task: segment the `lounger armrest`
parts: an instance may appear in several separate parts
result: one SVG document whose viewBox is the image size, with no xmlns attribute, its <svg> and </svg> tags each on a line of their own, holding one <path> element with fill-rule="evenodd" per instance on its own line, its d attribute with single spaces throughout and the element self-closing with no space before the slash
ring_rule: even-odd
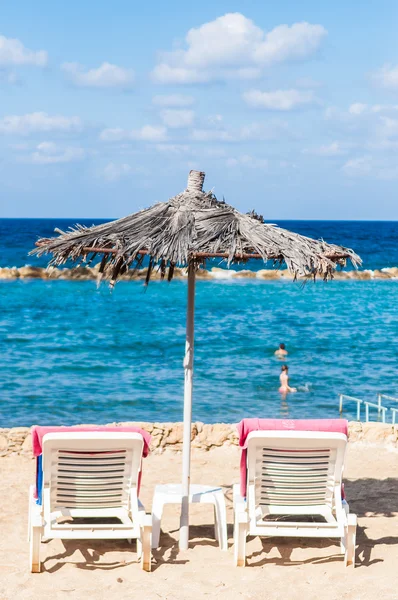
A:
<svg viewBox="0 0 398 600">
<path fill-rule="evenodd" d="M 353 513 L 349 513 L 347 516 L 347 525 L 350 527 L 356 527 L 357 525 L 357 515 Z"/>
<path fill-rule="evenodd" d="M 241 496 L 240 489 L 240 484 L 234 484 L 233 487 L 233 506 L 234 510 L 236 510 L 236 506 L 240 504 L 246 505 L 245 504 L 245 499 Z"/>
<path fill-rule="evenodd" d="M 31 504 L 30 511 L 30 524 L 32 528 L 36 527 L 40 528 L 44 526 L 44 520 L 42 514 L 41 506 L 37 505 L 35 502 Z"/>
<path fill-rule="evenodd" d="M 144 512 L 140 510 L 139 513 L 139 523 L 141 528 L 148 528 L 152 529 L 152 516 L 151 514 L 147 514 Z"/>
<path fill-rule="evenodd" d="M 248 519 L 247 504 L 244 498 L 240 494 L 240 488 L 239 484 L 234 486 L 233 495 L 235 522 L 238 523 L 248 523 Z"/>
</svg>

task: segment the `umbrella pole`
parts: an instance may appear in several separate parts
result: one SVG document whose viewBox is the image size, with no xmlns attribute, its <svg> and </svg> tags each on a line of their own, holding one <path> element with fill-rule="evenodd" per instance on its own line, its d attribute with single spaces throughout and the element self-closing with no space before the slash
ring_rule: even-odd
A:
<svg viewBox="0 0 398 600">
<path fill-rule="evenodd" d="M 192 399 L 193 385 L 193 367 L 194 345 L 195 275 L 195 268 L 193 263 L 190 263 L 188 269 L 188 296 L 187 309 L 186 332 L 186 340 L 184 364 L 184 418 L 183 441 L 183 452 L 182 459 L 183 463 L 182 476 L 182 495 L 180 525 L 179 550 L 187 550 L 189 541 L 189 499 L 190 477 L 191 441 Z"/>
</svg>

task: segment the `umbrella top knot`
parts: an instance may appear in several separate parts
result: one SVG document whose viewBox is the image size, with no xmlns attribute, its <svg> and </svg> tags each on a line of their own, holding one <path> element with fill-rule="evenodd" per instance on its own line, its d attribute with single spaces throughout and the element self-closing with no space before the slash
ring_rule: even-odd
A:
<svg viewBox="0 0 398 600">
<path fill-rule="evenodd" d="M 203 185 L 205 177 L 205 173 L 199 171 L 191 170 L 189 173 L 187 185 L 187 191 L 197 191 L 202 192 L 203 190 Z"/>
</svg>

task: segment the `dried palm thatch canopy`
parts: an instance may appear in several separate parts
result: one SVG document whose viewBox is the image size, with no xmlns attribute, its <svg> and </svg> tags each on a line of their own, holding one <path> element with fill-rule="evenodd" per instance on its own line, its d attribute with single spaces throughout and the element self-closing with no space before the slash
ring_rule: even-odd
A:
<svg viewBox="0 0 398 600">
<path fill-rule="evenodd" d="M 265 261 L 272 260 L 278 267 L 284 262 L 295 277 L 321 277 L 326 280 L 332 278 L 336 266 L 344 266 L 348 258 L 355 268 L 361 264 L 361 259 L 353 250 L 309 238 L 266 223 L 256 213 L 242 214 L 223 201 L 218 201 L 212 192 L 204 192 L 202 188 L 205 176 L 204 172 L 190 171 L 187 189 L 171 199 L 121 219 L 97 226 L 87 227 L 79 225 L 67 232 L 56 229 L 60 236 L 49 239 L 42 238 L 36 243 L 38 247 L 31 253 L 40 256 L 50 252 L 53 256 L 50 265 L 61 265 L 70 260 L 75 262 L 82 259 L 90 264 L 97 255 L 103 255 L 100 270 L 101 275 L 111 280 L 111 284 L 130 267 L 136 268 L 142 266 L 145 257 L 149 257 L 148 282 L 153 268 L 158 265 L 163 278 L 167 273 L 168 281 L 172 279 L 175 266 L 185 267 L 191 264 L 197 267 L 207 259 L 219 257 L 226 260 L 228 264 L 255 258 Z"/>
</svg>

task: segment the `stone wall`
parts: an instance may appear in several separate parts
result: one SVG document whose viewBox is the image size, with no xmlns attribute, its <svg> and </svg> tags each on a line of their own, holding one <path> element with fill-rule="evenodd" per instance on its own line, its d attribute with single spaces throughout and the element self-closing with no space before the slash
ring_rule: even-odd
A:
<svg viewBox="0 0 398 600">
<path fill-rule="evenodd" d="M 192 424 L 192 447 L 207 451 L 216 447 L 238 445 L 238 438 L 235 424 L 205 424 L 198 422 Z M 156 453 L 162 453 L 166 448 L 176 451 L 181 451 L 183 438 L 183 423 L 145 423 L 120 423 L 111 425 L 137 425 L 151 434 L 151 450 Z M 349 442 L 363 442 L 389 445 L 398 449 L 398 425 L 374 423 L 349 422 Z M 32 457 L 30 427 L 18 427 L 16 428 L 0 428 L 0 456 L 22 455 L 28 457 Z"/>
</svg>

